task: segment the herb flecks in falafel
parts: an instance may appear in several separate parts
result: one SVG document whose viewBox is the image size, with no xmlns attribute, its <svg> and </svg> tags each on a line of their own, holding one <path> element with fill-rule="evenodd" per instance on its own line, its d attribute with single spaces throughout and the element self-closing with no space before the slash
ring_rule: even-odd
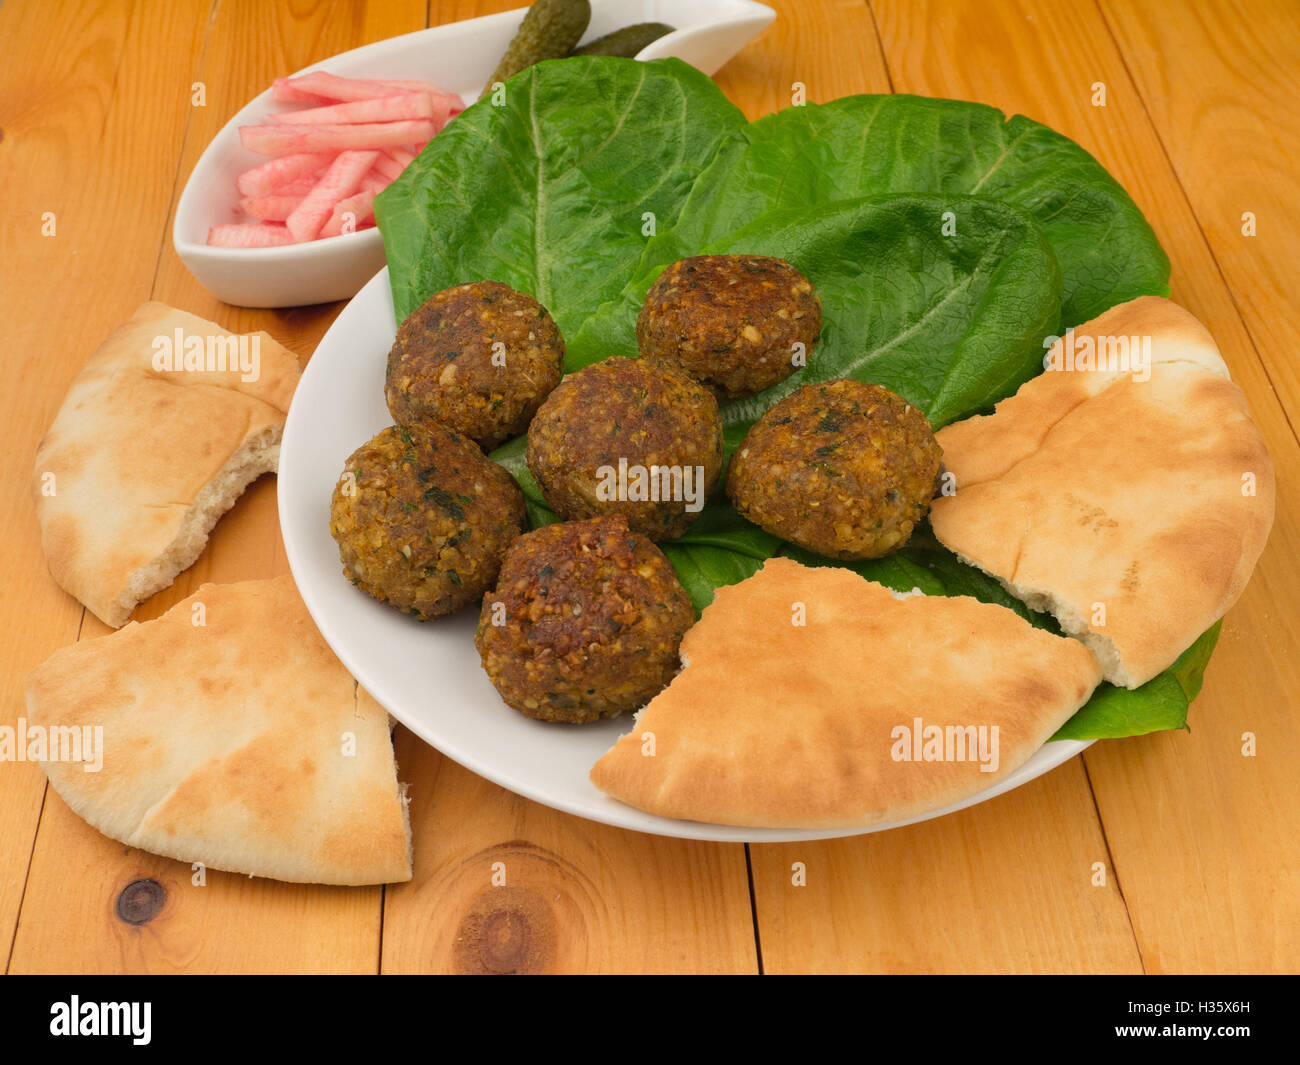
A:
<svg viewBox="0 0 1300 1065">
<path fill-rule="evenodd" d="M 722 403 L 770 388 L 806 365 L 821 332 L 821 305 L 810 281 L 792 265 L 778 258 L 753 255 L 701 255 L 674 262 L 661 273 L 648 292 L 636 325 L 640 356 L 674 364 L 711 389 Z"/>
<path fill-rule="evenodd" d="M 696 618 L 689 599 L 668 560 L 647 538 L 630 530 L 622 515 L 608 515 L 583 521 L 552 524 L 520 537 L 509 547 L 496 589 L 485 594 L 475 639 L 485 670 L 507 704 L 532 718 L 581 724 L 643 707 L 677 673 L 679 641 Z"/>
<path fill-rule="evenodd" d="M 352 453 L 332 496 L 330 530 L 338 545 L 345 575 L 371 597 L 424 620 L 442 616 L 478 600 L 495 580 L 507 546 L 522 529 L 525 505 L 519 487 L 503 468 L 488 460 L 471 441 L 436 424 L 428 429 L 391 426 Z"/>
<path fill-rule="evenodd" d="M 529 427 L 526 460 L 549 506 L 562 517 L 575 520 L 608 513 L 623 514 L 631 528 L 657 541 L 681 536 L 698 514 L 721 474 L 723 458 L 722 422 L 716 401 L 704 387 L 676 368 L 644 360 L 614 357 L 568 375 L 547 399 Z"/>
<path fill-rule="evenodd" d="M 497 281 L 478 281 L 437 292 L 402 322 L 388 358 L 385 395 L 391 415 L 398 424 L 420 426 L 438 423 L 466 435 L 487 451 L 523 432 L 544 399 L 560 380 L 565 347 L 558 327 L 545 308 L 532 297 Z"/>
<path fill-rule="evenodd" d="M 818 554 L 845 561 L 880 557 L 901 548 L 927 514 L 943 455 L 923 414 L 896 394 L 880 386 L 844 379 L 805 386 L 776 404 L 751 428 L 730 463 L 726 490 L 739 513 L 763 529 Z"/>
</svg>

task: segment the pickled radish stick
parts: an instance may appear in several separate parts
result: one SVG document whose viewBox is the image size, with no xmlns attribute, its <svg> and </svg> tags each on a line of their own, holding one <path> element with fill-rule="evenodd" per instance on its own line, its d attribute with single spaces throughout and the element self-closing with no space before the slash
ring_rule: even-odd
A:
<svg viewBox="0 0 1300 1065">
<path fill-rule="evenodd" d="M 342 151 L 318 183 L 289 216 L 286 221 L 287 228 L 295 240 L 304 241 L 315 239 L 338 202 L 355 194 L 362 180 L 378 156 L 378 151 Z"/>
<path fill-rule="evenodd" d="M 384 190 L 392 181 L 372 168 L 372 170 L 366 175 L 362 179 L 359 190 L 364 192 L 367 191 L 375 195 Z"/>
<path fill-rule="evenodd" d="M 247 149 L 273 158 L 237 176 L 239 207 L 254 222 L 214 226 L 209 230 L 209 243 L 228 247 L 265 248 L 340 234 L 374 226 L 374 198 L 396 179 L 452 116 L 464 110 L 464 99 L 421 80 L 343 78 L 320 70 L 296 78 L 275 78 L 270 95 L 278 102 L 312 106 L 269 115 L 263 124 L 239 128 L 241 143 Z"/>
<path fill-rule="evenodd" d="M 445 123 L 447 114 L 445 102 L 439 108 L 427 93 L 405 93 L 397 95 L 337 104 L 292 112 L 277 113 L 268 116 L 268 122 L 283 125 L 312 124 L 349 124 L 421 119 L 435 120 Z"/>
<path fill-rule="evenodd" d="M 300 126 L 272 124 L 240 127 L 239 132 L 244 147 L 259 154 L 272 156 L 333 151 L 368 150 L 397 146 L 423 138 L 430 138 L 437 132 L 432 121 L 425 120 L 376 123 L 305 125 Z"/>
<path fill-rule="evenodd" d="M 313 97 L 342 102 L 377 98 L 401 92 L 414 92 L 451 96 L 430 83 L 410 80 L 376 80 L 342 77 L 322 71 L 317 71 L 295 78 L 274 80 L 272 97 L 285 102 L 299 102 L 289 99 L 290 95 Z"/>
<path fill-rule="evenodd" d="M 401 170 L 404 170 L 415 158 L 418 152 L 413 152 L 403 145 L 398 147 L 385 149 L 385 154 L 395 161 Z"/>
<path fill-rule="evenodd" d="M 296 242 L 293 237 L 284 225 L 270 224 L 224 224 L 210 228 L 207 240 L 208 245 L 235 248 L 263 248 L 288 245 Z"/>
<path fill-rule="evenodd" d="M 338 202 L 333 209 L 330 217 L 321 228 L 319 237 L 327 237 L 340 235 L 345 231 L 343 227 L 348 226 L 347 232 L 356 230 L 374 221 L 374 192 L 363 191 Z"/>
<path fill-rule="evenodd" d="M 382 176 L 385 180 L 390 182 L 396 179 L 401 174 L 403 167 L 399 162 L 386 152 L 380 152 L 373 167 L 373 171 Z"/>
<path fill-rule="evenodd" d="M 305 190 L 301 196 L 271 196 L 254 198 L 244 197 L 240 199 L 240 208 L 250 217 L 263 221 L 286 221 L 307 194 Z"/>
<path fill-rule="evenodd" d="M 311 177 L 329 165 L 333 158 L 332 154 L 286 154 L 239 175 L 236 185 L 243 196 L 256 197 L 271 195 L 277 188 L 302 177 Z"/>
</svg>

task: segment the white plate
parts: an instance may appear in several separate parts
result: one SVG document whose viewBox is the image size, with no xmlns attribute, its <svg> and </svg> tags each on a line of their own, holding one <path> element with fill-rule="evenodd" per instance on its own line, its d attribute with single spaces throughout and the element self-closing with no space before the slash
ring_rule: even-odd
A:
<svg viewBox="0 0 1300 1065">
<path fill-rule="evenodd" d="M 748 829 L 661 818 L 629 807 L 596 790 L 587 777 L 591 766 L 632 724 L 628 717 L 578 727 L 532 721 L 505 705 L 483 671 L 472 639 L 478 614 L 471 609 L 435 622 L 421 623 L 371 599 L 343 577 L 337 546 L 328 530 L 330 499 L 349 454 L 392 421 L 383 398 L 386 358 L 395 337 L 394 313 L 386 267 L 351 301 L 319 344 L 298 386 L 284 432 L 278 475 L 279 512 L 288 559 L 300 592 L 325 639 L 364 688 L 415 734 L 479 775 L 540 803 L 603 823 L 662 835 L 709 840 L 771 842 L 829 838 L 893 828 L 912 820 L 848 830 Z M 1045 773 L 1088 747 L 1087 741 L 1060 741 L 1048 744 L 1015 773 L 965 801 L 913 820 L 924 820 L 982 802 Z"/>
<path fill-rule="evenodd" d="M 239 111 L 212 140 L 190 175 L 177 206 L 172 238 L 178 255 L 204 287 L 224 302 L 251 307 L 287 307 L 349 298 L 385 264 L 383 242 L 377 228 L 290 246 L 262 249 L 213 248 L 205 243 L 210 226 L 247 220 L 237 206 L 236 176 L 266 161 L 240 144 L 238 126 L 262 123 L 268 113 L 286 108 L 271 100 L 269 88 Z M 472 102 L 498 63 L 526 11 L 520 9 L 413 32 L 339 54 L 295 73 L 324 69 L 343 76 L 428 80 Z M 592 17 L 585 41 L 639 21 L 661 21 L 678 28 L 641 50 L 638 59 L 680 58 L 711 75 L 776 18 L 772 9 L 750 0 L 592 0 Z"/>
</svg>

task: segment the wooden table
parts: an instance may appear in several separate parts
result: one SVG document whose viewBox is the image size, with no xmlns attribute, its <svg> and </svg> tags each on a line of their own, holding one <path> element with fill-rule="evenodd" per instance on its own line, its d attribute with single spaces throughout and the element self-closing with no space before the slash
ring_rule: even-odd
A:
<svg viewBox="0 0 1300 1065">
<path fill-rule="evenodd" d="M 1300 970 L 1300 614 L 1300 502 L 1289 474 L 1300 468 L 1300 323 L 1290 287 L 1300 280 L 1300 8 L 1293 0 L 967 3 L 909 0 L 776 0 L 777 22 L 717 75 L 722 88 L 752 118 L 789 104 L 795 81 L 813 102 L 859 92 L 905 92 L 979 100 L 1044 122 L 1087 147 L 1117 176 L 1149 217 L 1173 262 L 1173 296 L 1207 323 L 1251 403 L 1279 470 L 1279 508 L 1271 539 L 1245 596 L 1229 615 L 1188 732 L 1101 743 L 1045 777 L 970 811 L 902 830 L 830 842 L 748 846 L 675 841 L 621 831 L 555 812 L 485 782 L 398 729 L 400 775 L 411 783 L 416 879 L 384 890 L 298 886 L 217 873 L 193 887 L 189 867 L 105 839 L 70 813 L 33 764 L 0 764 L 0 950 L 10 972 L 821 972 L 1227 972 Z M 342 305 L 258 312 L 220 304 L 196 283 L 170 247 L 171 210 L 201 150 L 234 110 L 280 75 L 353 46 L 518 5 L 518 0 L 409 0 L 117 2 L 10 0 L 0 7 L 0 167 L 4 462 L 0 599 L 0 725 L 23 715 L 23 676 L 60 646 L 109 631 L 48 579 L 27 486 L 33 453 L 75 373 L 102 338 L 144 299 L 160 299 L 240 331 L 265 328 L 306 359 Z M 200 562 L 135 614 L 152 619 L 203 584 L 286 573 L 272 478 L 261 479 L 221 522 Z M 117 917 L 119 896 L 141 878 L 163 885 L 163 905 L 137 925 Z M 491 887 L 491 865 L 506 862 L 507 887 Z M 207 104 L 192 106 L 194 82 L 204 83 Z M 793 863 L 805 864 L 807 885 L 794 885 Z M 1254 734 L 1257 754 L 1243 756 L 1243 734 Z"/>
</svg>

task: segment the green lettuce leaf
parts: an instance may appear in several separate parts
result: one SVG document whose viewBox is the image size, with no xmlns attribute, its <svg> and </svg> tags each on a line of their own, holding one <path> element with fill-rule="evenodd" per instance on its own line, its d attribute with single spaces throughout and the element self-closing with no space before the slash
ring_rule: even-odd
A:
<svg viewBox="0 0 1300 1065">
<path fill-rule="evenodd" d="M 969 197 L 891 196 L 769 211 L 702 251 L 780 256 L 793 264 L 812 280 L 823 307 L 823 331 L 804 368 L 773 388 L 723 406 L 730 449 L 771 405 L 803 385 L 847 376 L 887 386 L 923 411 L 935 429 L 1001 400 L 1042 369 L 1042 337 L 1057 330 L 1061 290 L 1060 271 L 1040 226 L 1025 211 L 992 201 Z M 571 369 L 622 351 L 616 340 L 612 344 L 590 343 L 571 358 Z M 604 313 L 600 321 L 607 324 L 635 316 L 645 292 L 625 292 L 625 316 Z M 597 337 L 601 328 L 592 321 L 587 338 Z M 945 236 L 946 221 L 955 229 Z"/>
<path fill-rule="evenodd" d="M 926 524 L 918 528 L 902 549 L 884 558 L 853 562 L 828 559 L 791 544 L 784 545 L 779 554 L 809 566 L 833 566 L 850 569 L 861 576 L 900 592 L 910 592 L 918 588 L 924 595 L 968 596 L 1012 610 L 1033 625 L 1059 634 L 1059 628 L 1052 616 L 1032 610 L 1013 596 L 994 578 L 962 562 L 938 542 Z"/>
<path fill-rule="evenodd" d="M 502 107 L 485 96 L 451 122 L 376 200 L 376 218 L 383 235 L 397 320 L 403 320 L 433 293 L 457 284 L 491 278 L 532 295 L 549 310 L 566 338 L 575 335 L 581 322 L 624 286 L 644 248 L 647 214 L 659 227 L 672 225 L 699 172 L 712 159 L 723 136 L 744 126 L 744 117 L 705 75 L 675 58 L 644 63 L 601 56 L 539 62 L 506 82 Z"/>
<path fill-rule="evenodd" d="M 792 107 L 759 119 L 728 137 L 694 186 L 674 225 L 659 227 L 626 291 L 572 339 L 579 360 L 594 361 L 613 349 L 634 350 L 635 310 L 657 273 L 669 263 L 712 247 L 769 210 L 896 193 L 933 194 L 949 197 L 972 195 L 1021 207 L 1040 222 L 1060 264 L 1062 279 L 1061 328 L 1088 320 L 1117 303 L 1142 295 L 1169 295 L 1169 261 L 1148 223 L 1126 192 L 1088 152 L 1064 136 L 1023 116 L 1006 117 L 997 109 L 981 104 L 898 94 L 849 96 L 824 104 Z"/>
<path fill-rule="evenodd" d="M 1084 149 L 1042 125 L 978 104 L 904 96 L 862 96 L 782 111 L 749 125 L 709 80 L 681 62 L 583 58 L 541 63 L 508 81 L 505 107 L 481 100 L 456 119 L 376 202 L 399 322 L 434 291 L 471 280 L 496 279 L 532 294 L 551 310 L 567 341 L 566 371 L 635 350 L 635 319 L 646 291 L 665 264 L 706 252 L 744 252 L 785 257 L 812 279 L 824 304 L 824 333 L 806 368 L 783 385 L 723 409 L 730 448 L 761 413 L 799 384 L 846 375 L 887 385 L 926 412 L 935 427 L 987 408 L 1041 370 L 1042 339 L 1140 294 L 1168 295 L 1169 263 L 1147 223 L 1126 193 Z M 661 545 L 699 611 L 719 587 L 744 580 L 777 551 L 811 565 L 841 565 L 792 547 L 741 518 L 718 491 L 684 538 Z M 1216 624 L 1162 675 L 1133 692 L 1104 685 L 1055 738 L 1098 738 L 1185 727 L 1188 702 L 1196 695 L 1219 629 Z M 1036 626 L 1059 632 L 1053 618 L 1029 610 L 992 579 L 957 560 L 923 528 L 897 554 L 848 567 L 897 590 L 973 597 L 1009 608 Z M 493 453 L 523 487 L 530 526 L 556 521 L 526 467 L 522 437 Z"/>
<path fill-rule="evenodd" d="M 1056 739 L 1090 739 L 1127 737 L 1170 729 L 1188 729 L 1186 721 L 1189 706 L 1201 689 L 1205 670 L 1217 642 L 1222 622 L 1218 621 L 1199 637 L 1168 669 L 1137 689 L 1130 690 L 1103 683 L 1084 706 L 1051 738 Z"/>
</svg>

